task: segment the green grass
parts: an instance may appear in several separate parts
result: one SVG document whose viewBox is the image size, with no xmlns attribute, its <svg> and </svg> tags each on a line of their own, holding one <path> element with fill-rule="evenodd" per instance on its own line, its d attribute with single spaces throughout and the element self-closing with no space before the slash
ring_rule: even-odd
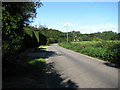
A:
<svg viewBox="0 0 120 90">
<path fill-rule="evenodd" d="M 41 73 L 45 64 L 45 58 L 37 57 L 30 56 L 26 56 L 24 60 L 20 60 L 21 65 L 24 65 L 21 67 L 25 67 L 23 68 L 27 70 L 24 72 L 29 71 L 30 71 L 31 74 L 33 71 L 37 72 L 40 71 Z M 38 52 L 42 52 L 40 53 L 45 52 L 46 52 L 46 48 L 45 47 L 44 49 L 45 45 L 42 45 L 37 48 L 35 48 L 33 52 L 35 53 Z M 47 45 L 46 44 L 46 46 L 47 46 Z"/>
<path fill-rule="evenodd" d="M 35 57 L 27 56 L 24 60 L 19 62 L 19 68 L 18 68 L 20 73 L 21 70 L 22 74 L 30 74 L 37 73 L 35 74 L 42 72 L 43 68 L 45 64 L 45 59 L 37 57 Z"/>
<path fill-rule="evenodd" d="M 5 76 L 8 75 L 6 76 L 15 75 L 23 75 L 28 74 L 26 75 L 30 74 L 29 75 L 34 73 L 38 74 L 36 73 L 41 73 L 45 65 L 45 58 L 38 57 L 28 56 L 27 57 L 27 53 L 33 52 L 31 53 L 47 52 L 45 47 L 43 44 L 42 46 L 38 46 L 40 47 L 34 49 L 30 49 L 29 51 L 22 54 L 21 55 L 21 56 L 17 58 L 14 62 L 12 61 L 13 62 L 11 66 L 11 63 L 10 65 L 8 61 L 7 66 L 6 68 L 8 69 L 4 70 L 4 76 Z"/>
<path fill-rule="evenodd" d="M 30 61 L 27 62 L 30 64 L 35 64 L 37 62 L 43 62 L 44 64 L 45 60 L 46 59 L 40 58 L 38 59 L 34 59 Z"/>
<path fill-rule="evenodd" d="M 120 66 L 120 60 L 119 62 L 120 54 L 120 41 L 115 41 L 109 40 L 111 41 L 87 41 L 77 42 L 73 42 L 69 44 L 64 43 L 58 44 L 61 46 L 65 48 L 70 49 L 77 52 L 91 56 L 97 58 L 107 61 L 117 64 L 119 64 Z"/>
<path fill-rule="evenodd" d="M 73 44 L 80 44 L 78 43 L 83 44 L 89 44 L 87 43 L 91 44 L 95 43 L 99 43 L 101 41 L 83 41 L 79 42 L 70 42 Z"/>
<path fill-rule="evenodd" d="M 49 45 L 41 45 L 37 48 L 41 48 L 46 47 Z"/>
<path fill-rule="evenodd" d="M 43 78 L 42 74 L 43 76 L 42 72 L 45 65 L 45 59 L 37 57 L 26 56 L 24 59 L 21 59 L 17 60 L 16 68 L 15 65 L 13 68 L 12 66 L 8 69 L 10 70 L 6 72 L 8 72 L 7 75 L 8 76 L 3 76 L 3 80 L 4 82 L 3 87 L 7 88 L 5 87 L 7 87 L 5 83 L 7 82 L 7 84 L 10 84 L 12 88 L 12 85 L 16 85 L 14 86 L 19 88 L 22 87 L 22 88 L 27 87 L 31 87 L 35 88 L 37 82 L 37 84 L 43 84 Z M 35 83 L 31 82 L 34 81 L 35 81 Z M 29 80 L 31 81 L 28 81 Z"/>
</svg>

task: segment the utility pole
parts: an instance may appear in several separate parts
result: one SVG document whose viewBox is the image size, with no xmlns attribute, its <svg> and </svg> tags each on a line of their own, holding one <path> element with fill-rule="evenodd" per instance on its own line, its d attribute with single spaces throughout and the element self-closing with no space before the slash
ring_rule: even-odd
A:
<svg viewBox="0 0 120 90">
<path fill-rule="evenodd" d="M 68 23 L 67 25 L 67 44 L 68 42 Z"/>
<path fill-rule="evenodd" d="M 35 28 L 37 28 L 37 25 L 35 25 Z"/>
<path fill-rule="evenodd" d="M 39 29 L 40 27 L 40 22 L 39 24 Z"/>
</svg>

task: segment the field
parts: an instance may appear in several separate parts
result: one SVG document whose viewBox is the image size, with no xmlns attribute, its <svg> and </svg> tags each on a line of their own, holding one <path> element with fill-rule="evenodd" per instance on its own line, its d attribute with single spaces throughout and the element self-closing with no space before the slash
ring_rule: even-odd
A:
<svg viewBox="0 0 120 90">
<path fill-rule="evenodd" d="M 87 55 L 100 59 L 113 63 L 118 64 L 116 65 L 120 65 L 120 60 L 119 62 L 120 54 L 120 41 L 115 40 L 111 41 L 113 40 L 109 41 L 88 41 L 76 42 L 72 42 L 68 44 L 66 43 L 60 43 L 59 45 L 65 48 L 70 49 L 77 52 Z"/>
</svg>

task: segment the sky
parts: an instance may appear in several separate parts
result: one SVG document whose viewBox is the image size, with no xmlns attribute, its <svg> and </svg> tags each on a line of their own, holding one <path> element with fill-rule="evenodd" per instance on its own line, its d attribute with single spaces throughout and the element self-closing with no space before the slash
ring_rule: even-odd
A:
<svg viewBox="0 0 120 90">
<path fill-rule="evenodd" d="M 65 32 L 69 31 L 69 32 L 74 30 L 75 31 L 80 31 L 82 34 L 89 33 L 87 34 L 92 33 L 98 32 L 109 31 L 118 32 L 118 2 L 42 2 L 43 4 L 43 6 L 37 9 L 37 15 L 34 21 L 31 25 L 33 26 L 35 25 L 39 26 L 40 24 L 43 25 L 47 26 L 50 30 L 50 28 L 59 30 L 60 31 Z"/>
</svg>

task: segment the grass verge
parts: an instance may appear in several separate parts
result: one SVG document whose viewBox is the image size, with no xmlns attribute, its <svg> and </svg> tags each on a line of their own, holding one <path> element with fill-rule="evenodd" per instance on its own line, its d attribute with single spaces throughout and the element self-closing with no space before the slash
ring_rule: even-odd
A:
<svg viewBox="0 0 120 90">
<path fill-rule="evenodd" d="M 3 75 L 3 76 L 7 77 L 5 76 L 21 75 L 26 74 L 31 74 L 29 73 L 33 74 L 33 72 L 37 73 L 42 72 L 43 68 L 45 64 L 45 58 L 41 57 L 26 56 L 28 55 L 26 54 L 31 52 L 34 53 L 39 53 L 46 52 L 46 48 L 43 47 L 45 46 L 39 46 L 38 48 L 30 49 L 26 52 L 22 54 L 21 55 L 21 56 L 16 59 L 18 60 L 14 60 L 14 63 L 12 60 L 13 63 L 9 65 L 9 63 L 5 64 L 7 66 L 4 66 L 8 69 L 3 71 L 5 71 Z"/>
<path fill-rule="evenodd" d="M 32 53 L 36 52 L 34 53 L 41 53 L 46 51 L 46 48 L 42 47 L 44 46 L 40 46 L 40 47 L 32 49 L 30 49 L 26 52 L 21 55 L 12 65 L 6 64 L 8 65 L 7 67 L 6 74 L 4 71 L 3 80 L 3 88 L 10 88 L 14 87 L 15 88 L 26 88 L 30 87 L 28 88 L 44 87 L 44 83 L 43 85 L 44 81 L 43 78 L 42 74 L 43 76 L 42 72 L 45 65 L 45 58 L 41 57 L 30 56 L 26 56 L 28 55 L 26 54 L 31 52 Z"/>
<path fill-rule="evenodd" d="M 71 50 L 87 55 L 100 59 L 102 59 L 102 60 L 117 64 L 118 65 L 120 65 L 120 59 L 119 61 L 120 55 L 120 41 L 95 41 L 97 42 L 93 41 L 94 42 L 90 41 L 85 41 L 73 43 L 66 44 L 68 43 L 62 43 L 58 44 L 58 45 Z"/>
</svg>

